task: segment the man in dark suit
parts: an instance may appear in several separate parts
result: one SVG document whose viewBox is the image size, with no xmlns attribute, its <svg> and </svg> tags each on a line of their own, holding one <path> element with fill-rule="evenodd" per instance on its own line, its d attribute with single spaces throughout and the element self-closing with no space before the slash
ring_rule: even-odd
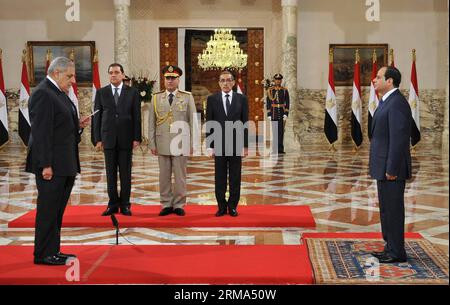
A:
<svg viewBox="0 0 450 305">
<path fill-rule="evenodd" d="M 96 147 L 104 150 L 106 172 L 107 176 L 107 184 L 109 200 L 107 209 L 102 214 L 102 216 L 107 216 L 118 212 L 120 207 L 120 213 L 126 216 L 131 216 L 130 202 L 131 182 L 132 150 L 140 144 L 141 140 L 141 108 L 139 96 L 137 90 L 124 84 L 123 80 L 125 76 L 122 65 L 114 63 L 109 66 L 108 71 L 110 80 L 110 84 L 98 90 L 96 94 L 94 110 L 98 110 L 94 117 L 94 128 Z M 119 169 L 121 190 L 119 196 L 117 188 L 117 169 Z"/>
<path fill-rule="evenodd" d="M 405 180 L 411 179 L 411 166 L 410 145 L 411 123 L 412 118 L 410 106 L 405 98 L 398 89 L 401 81 L 401 73 L 395 67 L 383 67 L 378 72 L 374 82 L 375 88 L 382 97 L 373 118 L 372 125 L 372 134 L 369 164 L 371 177 L 377 180 L 381 225 L 385 246 L 384 251 L 371 253 L 382 263 L 391 263 L 406 262 L 406 253 L 404 245 L 404 227 L 405 219 L 404 202 Z"/>
<path fill-rule="evenodd" d="M 38 193 L 35 233 L 34 264 L 64 265 L 67 259 L 75 256 L 71 254 L 64 254 L 60 252 L 60 238 L 63 215 L 74 183 L 76 174 L 80 172 L 80 164 L 78 152 L 78 144 L 80 140 L 81 128 L 86 127 L 90 121 L 90 116 L 79 121 L 76 107 L 69 98 L 67 94 L 74 79 L 75 69 L 73 62 L 65 57 L 56 57 L 49 66 L 47 77 L 34 89 L 29 101 L 29 110 L 31 125 L 31 132 L 26 163 L 26 171 L 35 174 Z"/>
<path fill-rule="evenodd" d="M 235 81 L 234 76 L 228 71 L 224 71 L 220 74 L 219 81 L 219 85 L 222 91 L 207 97 L 206 122 L 206 130 L 208 153 L 210 156 L 214 156 L 215 164 L 215 194 L 218 205 L 217 217 L 227 214 L 227 208 L 229 215 L 234 217 L 238 215 L 237 208 L 240 196 L 242 157 L 248 156 L 248 128 L 243 125 L 248 123 L 248 106 L 247 97 L 241 94 L 232 91 Z M 227 187 L 227 177 L 229 174 L 229 191 L 230 195 L 227 202 L 225 195 Z"/>
</svg>

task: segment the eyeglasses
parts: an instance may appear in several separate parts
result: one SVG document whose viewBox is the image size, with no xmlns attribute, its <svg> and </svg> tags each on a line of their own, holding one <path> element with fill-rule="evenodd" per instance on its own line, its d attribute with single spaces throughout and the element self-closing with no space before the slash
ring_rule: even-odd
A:
<svg viewBox="0 0 450 305">
<path fill-rule="evenodd" d="M 226 83 L 226 82 L 230 83 L 234 81 L 233 79 L 220 79 L 219 82 L 222 83 Z"/>
</svg>

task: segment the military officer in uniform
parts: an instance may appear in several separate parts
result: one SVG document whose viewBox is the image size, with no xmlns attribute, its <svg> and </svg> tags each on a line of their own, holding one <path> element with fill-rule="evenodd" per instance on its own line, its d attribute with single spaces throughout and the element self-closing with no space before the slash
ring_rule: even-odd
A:
<svg viewBox="0 0 450 305">
<path fill-rule="evenodd" d="M 182 70 L 178 66 L 171 65 L 163 68 L 164 82 L 166 89 L 153 95 L 149 118 L 149 144 L 152 154 L 158 156 L 159 166 L 160 200 L 163 207 L 158 216 L 165 216 L 173 213 L 179 216 L 184 216 L 185 212 L 183 208 L 186 202 L 187 189 L 186 184 L 187 161 L 188 157 L 193 152 L 193 141 L 192 137 L 196 123 L 196 108 L 192 94 L 178 89 L 179 82 L 179 78 L 182 74 Z M 172 174 L 173 172 L 175 182 L 172 188 Z"/>
<path fill-rule="evenodd" d="M 287 88 L 281 86 L 283 76 L 278 73 L 274 75 L 274 86 L 269 87 L 267 91 L 267 96 L 266 103 L 267 113 L 268 117 L 272 124 L 272 130 L 275 130 L 274 126 L 277 124 L 277 132 L 272 132 L 272 138 L 274 145 L 277 143 L 278 147 L 273 147 L 274 152 L 284 154 L 284 145 L 283 141 L 284 135 L 284 124 L 288 116 L 289 110 L 289 93 Z"/>
</svg>

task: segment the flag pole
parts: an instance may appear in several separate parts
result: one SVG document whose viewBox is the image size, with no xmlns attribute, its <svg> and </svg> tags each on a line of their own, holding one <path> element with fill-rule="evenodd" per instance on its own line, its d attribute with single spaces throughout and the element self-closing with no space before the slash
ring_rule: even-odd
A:
<svg viewBox="0 0 450 305">
<path fill-rule="evenodd" d="M 10 140 L 9 137 L 9 129 L 8 131 L 8 138 L 6 142 L 4 144 L 0 145 L 0 150 L 8 144 Z M 2 69 L 2 50 L 0 47 L 0 66 Z M 5 93 L 4 91 L 5 97 L 5 102 L 6 100 L 6 87 L 5 89 Z M 6 113 L 7 111 L 7 101 L 5 105 L 6 109 Z M 3 72 L 4 71 L 0 70 L 0 73 L 2 73 L 2 78 L 3 76 Z M 8 127 L 7 125 L 6 127 Z"/>
<path fill-rule="evenodd" d="M 412 49 L 412 60 L 414 64 L 416 61 L 416 50 L 414 49 Z M 411 150 L 413 152 L 417 151 L 416 150 L 416 146 L 417 146 L 419 142 L 418 142 L 414 145 L 412 145 Z M 416 92 L 417 96 L 419 93 L 420 92 Z"/>
<path fill-rule="evenodd" d="M 334 58 L 333 57 L 333 48 L 330 48 L 329 51 L 329 63 L 333 63 Z M 330 143 L 329 151 L 335 152 L 336 150 L 335 145 L 334 147 L 334 142 L 332 143 Z"/>
<path fill-rule="evenodd" d="M 96 92 L 98 90 L 95 85 L 97 76 L 99 79 L 99 75 L 95 72 L 98 72 L 98 64 L 99 60 L 98 49 L 96 48 L 95 47 L 93 61 L 92 60 L 93 71 L 93 75 L 92 79 L 93 83 L 93 87 L 91 88 L 96 88 Z M 91 129 L 90 127 L 91 135 L 91 141 L 93 145 L 90 151 L 94 151 L 97 155 L 98 154 L 102 151 L 99 149 L 97 149 L 93 139 L 94 127 L 93 129 L 94 123 L 94 117 L 92 117 L 91 122 Z M 92 98 L 91 96 L 92 106 L 92 112 L 94 112 L 94 107 L 95 99 L 94 92 L 92 92 Z M 101 87 L 100 83 L 99 86 Z"/>
<path fill-rule="evenodd" d="M 360 62 L 360 58 L 359 49 L 357 48 L 355 52 L 355 65 L 359 63 Z M 359 151 L 359 147 L 356 143 L 354 139 L 352 139 L 352 140 L 354 144 L 353 152 L 355 152 L 355 153 Z M 361 96 L 358 97 L 361 99 Z"/>
<path fill-rule="evenodd" d="M 23 53 L 22 56 L 22 64 L 26 63 L 25 64 L 26 67 L 27 63 L 27 49 L 25 48 L 22 53 Z M 27 150 L 27 146 L 24 142 L 22 138 L 19 136 L 20 139 L 23 147 L 25 150 L 25 151 Z M 30 96 L 31 94 L 31 92 L 29 92 Z M 31 133 L 31 128 L 30 130 L 30 135 Z M 27 68 L 27 72 L 28 74 L 28 70 Z M 21 84 L 22 86 L 24 85 L 22 84 Z M 29 90 L 31 91 L 31 89 Z M 20 101 L 19 102 L 20 104 Z M 28 108 L 28 105 L 27 106 Z"/>
</svg>

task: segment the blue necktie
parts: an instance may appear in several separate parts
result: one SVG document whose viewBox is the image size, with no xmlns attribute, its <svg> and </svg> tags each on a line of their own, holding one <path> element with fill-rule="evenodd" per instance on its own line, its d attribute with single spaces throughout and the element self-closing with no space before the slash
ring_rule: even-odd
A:
<svg viewBox="0 0 450 305">
<path fill-rule="evenodd" d="M 379 103 L 379 107 L 381 107 L 384 103 L 385 101 L 382 99 L 384 98 L 380 99 Z"/>
</svg>

